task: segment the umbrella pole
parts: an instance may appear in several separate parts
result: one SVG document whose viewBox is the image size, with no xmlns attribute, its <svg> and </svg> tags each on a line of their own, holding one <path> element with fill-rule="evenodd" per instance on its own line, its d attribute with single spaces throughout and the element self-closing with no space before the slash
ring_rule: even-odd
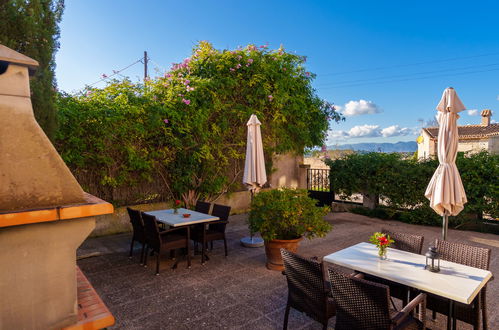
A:
<svg viewBox="0 0 499 330">
<path fill-rule="evenodd" d="M 448 216 L 446 212 L 445 212 L 443 216 L 443 220 L 442 235 L 442 239 L 445 240 L 447 239 L 448 223 Z"/>
<path fill-rule="evenodd" d="M 264 245 L 264 242 L 262 238 L 261 237 L 257 237 L 255 238 L 251 232 L 250 237 L 245 237 L 240 240 L 241 244 L 246 247 L 260 247 Z M 255 193 L 253 189 L 251 189 L 250 192 L 250 198 L 251 203 L 253 202 L 254 194 Z"/>
</svg>

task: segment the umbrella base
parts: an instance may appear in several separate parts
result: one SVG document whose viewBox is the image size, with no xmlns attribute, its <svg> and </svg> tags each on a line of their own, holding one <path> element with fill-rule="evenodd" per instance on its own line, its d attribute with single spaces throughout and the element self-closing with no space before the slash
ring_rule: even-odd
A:
<svg viewBox="0 0 499 330">
<path fill-rule="evenodd" d="M 248 247 L 262 247 L 264 244 L 264 242 L 262 238 L 258 237 L 245 237 L 240 240 L 240 241 L 243 246 Z"/>
</svg>

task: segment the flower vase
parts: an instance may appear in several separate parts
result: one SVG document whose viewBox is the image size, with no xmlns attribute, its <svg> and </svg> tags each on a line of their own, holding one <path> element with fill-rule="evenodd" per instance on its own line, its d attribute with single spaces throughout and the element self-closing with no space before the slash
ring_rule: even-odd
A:
<svg viewBox="0 0 499 330">
<path fill-rule="evenodd" d="M 379 247 L 378 251 L 378 255 L 380 259 L 381 260 L 386 260 L 387 258 L 387 251 L 386 247 Z"/>
<path fill-rule="evenodd" d="M 178 208 L 174 208 L 174 212 L 172 213 L 177 214 L 178 214 Z"/>
</svg>

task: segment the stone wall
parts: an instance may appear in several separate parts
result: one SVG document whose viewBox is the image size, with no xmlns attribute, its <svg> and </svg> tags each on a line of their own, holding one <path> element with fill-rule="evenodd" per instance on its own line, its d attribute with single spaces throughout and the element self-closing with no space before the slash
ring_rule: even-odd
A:
<svg viewBox="0 0 499 330">
<path fill-rule="evenodd" d="M 268 175 L 268 178 L 271 188 L 287 187 L 294 188 L 306 188 L 306 167 L 302 166 L 303 162 L 303 156 L 298 156 L 290 154 L 276 155 L 273 162 L 274 171 Z M 113 214 L 101 216 L 97 218 L 95 230 L 91 234 L 92 237 L 108 235 L 132 231 L 126 207 L 118 207 Z M 247 191 L 240 191 L 223 195 L 214 202 L 220 204 L 232 206 L 231 214 L 235 214 L 247 212 L 250 208 L 251 194 Z M 172 204 L 165 202 L 155 203 L 134 205 L 129 207 L 143 211 L 157 210 L 171 208 Z"/>
</svg>

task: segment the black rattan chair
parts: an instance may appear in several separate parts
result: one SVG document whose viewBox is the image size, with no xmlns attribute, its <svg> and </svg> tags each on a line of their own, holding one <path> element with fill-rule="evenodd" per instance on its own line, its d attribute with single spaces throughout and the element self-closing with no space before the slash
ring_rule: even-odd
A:
<svg viewBox="0 0 499 330">
<path fill-rule="evenodd" d="M 323 264 L 311 259 L 306 259 L 284 249 L 280 249 L 284 264 L 288 287 L 288 296 L 285 313 L 283 329 L 287 329 L 289 312 L 291 307 L 306 314 L 311 318 L 319 322 L 323 325 L 323 329 L 327 329 L 328 321 L 331 317 L 335 315 L 335 307 L 324 279 Z"/>
<path fill-rule="evenodd" d="M 354 276 L 343 274 L 332 269 L 328 269 L 329 277 L 332 288 L 332 296 L 335 302 L 336 310 L 336 317 L 335 330 L 375 330 L 398 329 L 425 329 L 425 310 L 426 294 L 420 294 L 399 312 L 391 310 L 389 300 L 390 294 L 388 286 L 381 284 L 365 280 Z M 411 315 L 417 306 L 420 306 L 419 311 L 419 319 L 415 318 Z"/>
<path fill-rule="evenodd" d="M 160 255 L 172 250 L 186 248 L 187 252 L 187 257 L 188 267 L 191 267 L 190 252 L 190 233 L 189 226 L 175 227 L 162 231 L 160 231 L 158 225 L 156 217 L 142 213 L 142 218 L 144 222 L 146 239 L 147 244 L 144 264 L 147 265 L 147 257 L 150 248 L 156 255 L 156 275 L 159 275 L 159 269 Z M 178 261 L 176 261 L 172 268 L 175 269 L 177 265 Z"/>
<path fill-rule="evenodd" d="M 211 205 L 209 202 L 199 201 L 199 199 L 196 203 L 195 207 L 195 211 L 202 213 L 209 214 L 210 209 Z"/>
<path fill-rule="evenodd" d="M 225 231 L 228 220 L 229 214 L 230 216 L 231 207 L 217 204 L 213 205 L 212 215 L 217 217 L 221 220 L 214 221 L 203 225 L 202 230 L 196 230 L 192 235 L 192 239 L 197 243 L 201 243 L 203 251 L 202 252 L 202 262 L 203 264 L 206 256 L 205 251 L 207 243 L 211 243 L 211 247 L 213 248 L 213 241 L 219 240 L 223 240 L 224 244 L 225 256 L 228 256 L 227 243 L 225 235 Z"/>
<path fill-rule="evenodd" d="M 417 254 L 421 254 L 423 244 L 424 240 L 424 236 L 417 235 L 399 232 L 393 232 L 382 228 L 381 232 L 389 235 L 394 241 L 391 246 L 393 248 Z M 390 289 L 391 296 L 396 298 L 402 300 L 403 306 L 407 304 L 409 300 L 409 290 L 410 290 L 407 286 L 394 282 L 370 275 L 366 274 L 365 277 L 366 280 L 373 281 L 382 284 L 388 285 Z"/>
<path fill-rule="evenodd" d="M 132 238 L 130 247 L 129 258 L 132 258 L 133 251 L 135 241 L 139 242 L 142 246 L 140 258 L 140 263 L 142 263 L 144 258 L 144 254 L 146 243 L 146 239 L 144 225 L 141 215 L 141 212 L 127 207 L 128 212 L 133 231 L 132 234 Z"/>
<path fill-rule="evenodd" d="M 441 259 L 456 263 L 462 264 L 468 266 L 488 270 L 490 265 L 491 249 L 483 248 L 458 243 L 454 243 L 446 241 L 437 240 L 436 245 Z M 483 328 L 485 330 L 488 328 L 487 320 L 486 297 L 486 285 L 473 301 L 470 305 L 454 302 L 454 324 L 458 320 L 473 325 L 474 329 L 478 329 L 480 324 L 480 312 L 481 312 Z M 434 320 L 437 312 L 448 316 L 449 304 L 449 300 L 432 294 L 428 294 L 428 309 L 432 310 Z"/>
</svg>

